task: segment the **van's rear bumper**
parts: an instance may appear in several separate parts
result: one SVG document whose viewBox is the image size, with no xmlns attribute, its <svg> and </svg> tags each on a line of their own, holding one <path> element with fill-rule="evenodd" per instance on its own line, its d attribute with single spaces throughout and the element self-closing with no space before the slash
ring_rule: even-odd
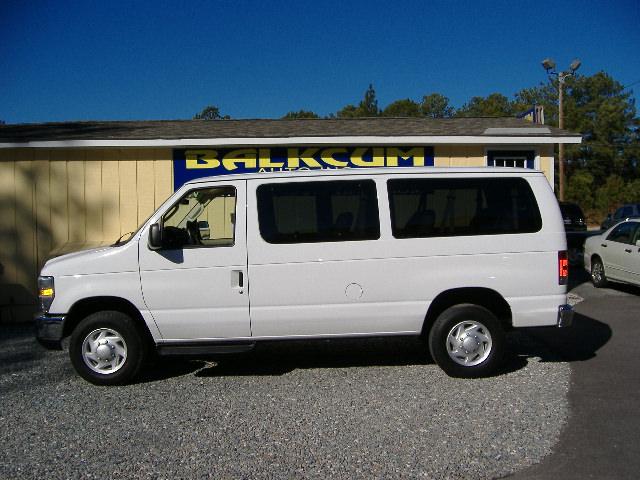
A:
<svg viewBox="0 0 640 480">
<path fill-rule="evenodd" d="M 572 325 L 574 313 L 573 306 L 567 304 L 558 306 L 557 327 L 568 327 Z"/>
<path fill-rule="evenodd" d="M 49 349 L 61 349 L 61 341 L 63 337 L 65 315 L 53 315 L 40 312 L 35 315 L 35 336 L 39 343 Z"/>
</svg>

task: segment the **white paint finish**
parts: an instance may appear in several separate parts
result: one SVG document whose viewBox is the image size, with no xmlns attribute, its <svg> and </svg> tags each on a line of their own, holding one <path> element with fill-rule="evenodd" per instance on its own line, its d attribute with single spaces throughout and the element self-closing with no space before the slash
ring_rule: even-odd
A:
<svg viewBox="0 0 640 480">
<path fill-rule="evenodd" d="M 257 336 L 352 334 L 367 334 L 382 331 L 420 331 L 430 302 L 441 292 L 451 289 L 467 287 L 482 287 L 492 289 L 506 298 L 522 296 L 523 291 L 532 296 L 564 296 L 567 287 L 558 285 L 558 251 L 566 249 L 564 229 L 555 198 L 544 176 L 540 173 L 530 173 L 527 178 L 537 196 L 544 224 L 540 233 L 528 234 L 418 239 L 394 239 L 389 228 L 382 229 L 380 240 L 286 245 L 269 244 L 260 237 L 255 203 L 257 186 L 263 183 L 305 181 L 299 178 L 255 179 L 248 182 L 248 237 L 252 332 Z M 404 175 L 376 175 L 381 225 L 390 225 L 386 182 L 390 178 L 412 178 L 420 177 L 407 170 Z M 364 293 L 356 304 L 343 294 L 350 282 L 361 285 Z M 558 304 L 554 305 L 555 315 L 534 320 L 536 324 L 555 324 Z M 532 320 L 523 311 L 523 316 L 513 320 L 523 325 Z M 510 176 L 507 170 L 496 176 Z M 342 174 L 343 179 L 359 177 Z"/>
<path fill-rule="evenodd" d="M 537 295 L 531 295 L 524 297 L 509 297 L 507 300 L 512 311 L 513 319 L 513 327 L 524 327 L 552 326 L 557 324 L 559 306 L 567 303 L 566 293 L 552 295 L 554 294 L 535 296 Z"/>
<path fill-rule="evenodd" d="M 316 178 L 329 180 L 331 176 L 334 180 L 349 176 L 370 178 L 384 183 L 383 178 L 392 178 L 386 176 L 403 175 L 426 175 L 430 178 L 444 177 L 449 178 L 466 178 L 470 176 L 491 178 L 495 176 L 508 175 L 530 179 L 540 177 L 541 172 L 526 168 L 496 167 L 489 169 L 482 167 L 372 167 L 300 170 L 289 172 L 274 172 L 230 174 L 219 176 L 199 177 L 184 184 L 193 186 L 214 185 L 225 179 L 230 180 L 272 180 L 289 182 L 294 181 L 303 181 Z"/>
<path fill-rule="evenodd" d="M 67 276 L 79 276 L 91 274 L 134 272 L 138 272 L 138 262 L 137 243 L 133 240 L 119 246 L 106 246 L 73 252 L 50 259 L 45 265 L 42 270 L 42 275 Z"/>
<path fill-rule="evenodd" d="M 503 296 L 512 308 L 514 326 L 555 325 L 559 305 L 565 303 L 566 287 L 558 285 L 557 251 L 566 249 L 564 229 L 557 202 L 545 177 L 539 172 L 516 169 L 427 169 L 353 170 L 220 177 L 187 184 L 166 201 L 131 241 L 119 247 L 109 247 L 62 256 L 47 263 L 41 273 L 56 276 L 56 295 L 51 313 L 66 313 L 77 300 L 94 296 L 116 296 L 127 299 L 140 310 L 156 341 L 220 340 L 377 335 L 419 333 L 430 302 L 440 293 L 449 289 L 468 287 L 490 288 Z M 536 196 L 543 220 L 542 231 L 531 234 L 395 240 L 391 234 L 386 183 L 389 178 L 419 178 L 426 174 L 433 177 L 523 177 L 530 183 Z M 325 181 L 351 178 L 361 180 L 363 175 L 376 181 L 381 222 L 380 240 L 286 245 L 268 245 L 259 235 L 256 207 L 256 189 L 259 184 L 277 182 Z M 157 221 L 172 204 L 190 189 L 224 185 L 234 186 L 237 192 L 236 239 L 234 247 L 185 248 L 181 250 L 158 252 L 149 250 L 147 244 L 149 225 Z M 244 273 L 245 287 L 241 294 L 237 282 L 239 271 Z M 363 290 L 360 296 L 347 293 L 354 283 Z"/>
<path fill-rule="evenodd" d="M 640 285 L 640 245 L 634 245 L 611 241 L 607 239 L 618 223 L 599 235 L 588 238 L 585 243 L 584 256 L 584 265 L 586 270 L 590 272 L 593 255 L 597 255 L 602 259 L 605 269 L 605 274 L 608 279 L 639 285 Z M 640 221 L 634 220 L 628 220 L 632 223 L 640 224 Z M 640 239 L 640 235 L 636 236 Z"/>
<path fill-rule="evenodd" d="M 95 148 L 112 147 L 116 148 L 177 147 L 222 146 L 275 146 L 303 145 L 307 146 L 322 145 L 409 145 L 464 144 L 554 144 L 558 143 L 569 144 L 579 144 L 583 138 L 579 135 L 572 136 L 528 135 L 513 136 L 499 135 L 479 135 L 459 136 L 452 135 L 448 136 L 334 136 L 281 137 L 269 138 L 259 137 L 162 139 L 126 140 L 85 140 L 41 141 L 0 143 L 0 148 Z"/>
<path fill-rule="evenodd" d="M 65 314 L 69 312 L 74 304 L 81 300 L 94 297 L 116 297 L 124 299 L 132 303 L 137 309 L 141 310 L 145 308 L 140 289 L 139 273 L 135 272 L 127 272 L 96 274 L 54 276 L 55 286 L 55 297 L 49 313 L 56 314 Z"/>
<path fill-rule="evenodd" d="M 517 135 L 519 134 L 524 135 L 547 134 L 552 133 L 548 127 L 493 127 L 491 128 L 486 128 L 483 133 L 486 135 Z"/>
<path fill-rule="evenodd" d="M 140 273 L 145 304 L 151 313 L 164 339 L 194 339 L 240 337 L 250 336 L 248 288 L 241 289 L 237 287 L 238 272 L 242 272 L 246 283 L 247 273 L 245 197 L 245 181 L 228 182 L 220 181 L 217 186 L 232 186 L 236 189 L 237 201 L 235 235 L 235 244 L 231 246 L 209 247 L 190 247 L 181 249 L 153 251 L 148 248 L 147 243 L 149 224 L 142 230 L 139 248 Z M 152 217 L 155 222 L 190 187 L 184 187 Z"/>
</svg>

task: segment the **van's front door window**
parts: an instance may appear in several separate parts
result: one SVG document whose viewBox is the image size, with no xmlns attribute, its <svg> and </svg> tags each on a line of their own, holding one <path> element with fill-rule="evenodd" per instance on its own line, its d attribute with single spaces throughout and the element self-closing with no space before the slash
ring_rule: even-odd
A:
<svg viewBox="0 0 640 480">
<path fill-rule="evenodd" d="M 163 217 L 163 226 L 165 239 L 172 246 L 178 248 L 184 246 L 230 246 L 234 244 L 236 193 L 234 187 L 219 187 L 194 190 L 190 191 L 171 207 Z"/>
</svg>

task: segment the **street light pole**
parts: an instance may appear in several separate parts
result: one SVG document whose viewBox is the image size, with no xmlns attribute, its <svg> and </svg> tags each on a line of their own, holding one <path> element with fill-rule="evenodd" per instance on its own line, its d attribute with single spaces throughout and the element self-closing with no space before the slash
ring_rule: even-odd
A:
<svg viewBox="0 0 640 480">
<path fill-rule="evenodd" d="M 558 152 L 559 160 L 558 158 L 559 174 L 559 201 L 565 201 L 565 168 L 564 145 L 563 143 L 558 143 Z M 560 129 L 564 129 L 564 112 L 563 105 L 564 87 L 565 73 L 561 72 L 558 76 L 559 85 L 558 86 L 559 94 L 558 92 L 559 104 L 559 115 L 558 124 Z"/>
<path fill-rule="evenodd" d="M 552 59 L 546 59 L 541 63 L 549 76 L 554 75 L 558 78 L 558 128 L 564 129 L 564 110 L 563 106 L 564 98 L 564 84 L 567 77 L 573 75 L 581 64 L 580 60 L 576 59 L 570 65 L 569 70 L 562 72 L 555 72 L 556 64 Z M 564 202 L 565 196 L 565 168 L 564 147 L 564 143 L 558 143 L 558 170 L 559 200 Z"/>
</svg>

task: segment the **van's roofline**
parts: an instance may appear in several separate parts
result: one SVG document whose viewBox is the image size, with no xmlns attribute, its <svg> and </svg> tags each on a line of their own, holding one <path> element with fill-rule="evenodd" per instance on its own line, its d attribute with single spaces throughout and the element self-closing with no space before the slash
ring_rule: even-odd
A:
<svg viewBox="0 0 640 480">
<path fill-rule="evenodd" d="M 507 167 L 384 167 L 370 168 L 364 167 L 354 168 L 347 167 L 335 169 L 322 169 L 267 172 L 260 173 L 256 172 L 218 175 L 198 178 L 188 181 L 183 185 L 192 185 L 201 183 L 216 182 L 228 180 L 238 180 L 292 178 L 319 177 L 337 177 L 355 175 L 409 175 L 420 174 L 439 175 L 466 174 L 495 176 L 497 174 L 502 175 L 521 176 L 544 175 L 541 171 L 532 169 Z"/>
</svg>

